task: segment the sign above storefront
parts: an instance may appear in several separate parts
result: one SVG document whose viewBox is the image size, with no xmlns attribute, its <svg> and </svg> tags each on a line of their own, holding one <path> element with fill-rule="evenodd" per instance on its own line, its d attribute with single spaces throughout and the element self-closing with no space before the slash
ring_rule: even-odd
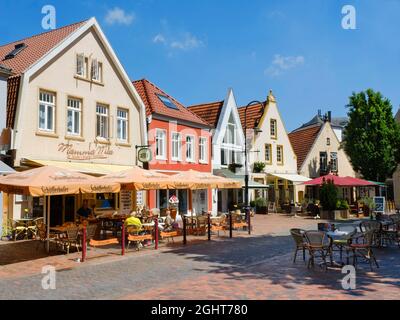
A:
<svg viewBox="0 0 400 320">
<path fill-rule="evenodd" d="M 109 145 L 105 145 L 96 143 L 91 143 L 85 148 L 79 149 L 69 142 L 67 142 L 58 144 L 58 151 L 62 153 L 66 154 L 68 160 L 87 160 L 106 159 L 113 155 L 114 152 Z"/>
</svg>

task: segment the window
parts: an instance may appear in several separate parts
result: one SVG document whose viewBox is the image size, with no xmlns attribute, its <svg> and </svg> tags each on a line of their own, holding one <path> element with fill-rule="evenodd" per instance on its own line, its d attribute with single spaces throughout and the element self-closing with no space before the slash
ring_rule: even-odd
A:
<svg viewBox="0 0 400 320">
<path fill-rule="evenodd" d="M 231 149 L 225 148 L 221 148 L 221 165 L 226 166 L 227 166 L 231 164 L 242 164 L 243 160 L 242 157 L 242 153 Z"/>
<path fill-rule="evenodd" d="M 76 64 L 76 74 L 81 77 L 87 78 L 87 65 L 88 59 L 83 55 L 85 54 L 79 54 L 77 55 Z"/>
<path fill-rule="evenodd" d="M 330 138 L 327 138 L 327 146 L 330 146 L 331 144 L 331 142 Z"/>
<path fill-rule="evenodd" d="M 284 161 L 283 156 L 283 146 L 279 145 L 277 147 L 277 163 L 279 164 L 283 164 Z"/>
<path fill-rule="evenodd" d="M 91 76 L 92 80 L 99 82 L 102 82 L 102 63 L 97 60 L 98 59 L 94 59 L 92 60 L 91 71 Z"/>
<path fill-rule="evenodd" d="M 166 96 L 157 94 L 157 96 L 165 106 L 171 109 L 178 110 L 180 110 L 179 109 L 173 101 L 172 103 L 172 100 Z"/>
<path fill-rule="evenodd" d="M 228 123 L 227 128 L 224 139 L 224 143 L 229 144 L 235 145 L 236 143 L 236 125 L 233 123 Z"/>
<path fill-rule="evenodd" d="M 327 154 L 326 152 L 320 152 L 320 169 L 321 173 L 325 173 L 327 170 L 328 163 Z"/>
<path fill-rule="evenodd" d="M 193 162 L 195 161 L 194 148 L 195 141 L 194 136 L 187 136 L 186 139 L 186 158 L 187 162 Z"/>
<path fill-rule="evenodd" d="M 127 142 L 128 140 L 128 110 L 119 108 L 117 110 L 117 139 L 120 141 Z"/>
<path fill-rule="evenodd" d="M 178 133 L 174 132 L 173 134 L 172 132 L 172 160 L 179 161 L 182 159 L 182 153 L 181 155 L 182 146 L 181 135 Z"/>
<path fill-rule="evenodd" d="M 156 132 L 156 159 L 166 159 L 166 131 L 157 129 Z"/>
<path fill-rule="evenodd" d="M 277 121 L 275 119 L 271 119 L 270 122 L 270 132 L 271 138 L 276 139 L 277 137 Z"/>
<path fill-rule="evenodd" d="M 68 98 L 67 105 L 67 131 L 68 135 L 80 135 L 81 133 L 81 112 L 82 104 L 81 100 L 73 98 Z"/>
<path fill-rule="evenodd" d="M 272 145 L 270 144 L 266 144 L 265 147 L 265 161 L 270 164 L 272 163 Z"/>
<path fill-rule="evenodd" d="M 337 152 L 332 152 L 330 156 L 331 160 L 331 171 L 336 172 L 338 171 L 338 157 Z"/>
<path fill-rule="evenodd" d="M 221 165 L 226 166 L 229 164 L 227 149 L 221 148 Z"/>
<path fill-rule="evenodd" d="M 208 162 L 207 156 L 208 158 L 207 145 L 207 138 L 204 137 L 200 137 L 199 140 L 199 162 L 206 163 Z"/>
<path fill-rule="evenodd" d="M 55 94 L 47 92 L 41 91 L 39 95 L 39 129 L 45 131 L 49 131 L 54 132 L 55 130 L 54 124 L 55 120 Z"/>
<path fill-rule="evenodd" d="M 107 106 L 98 104 L 96 108 L 96 120 L 97 118 L 96 131 L 97 137 L 105 139 L 109 139 L 109 107 Z"/>
</svg>

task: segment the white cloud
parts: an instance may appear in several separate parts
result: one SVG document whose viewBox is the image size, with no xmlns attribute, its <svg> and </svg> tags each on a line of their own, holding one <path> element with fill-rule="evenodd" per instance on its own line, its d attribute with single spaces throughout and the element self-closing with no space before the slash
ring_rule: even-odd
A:
<svg viewBox="0 0 400 320">
<path fill-rule="evenodd" d="M 110 25 L 118 24 L 123 25 L 130 25 L 135 20 L 135 16 L 134 13 L 127 13 L 122 9 L 118 7 L 109 10 L 108 11 L 105 18 L 105 22 Z"/>
<path fill-rule="evenodd" d="M 306 59 L 302 56 L 283 56 L 279 54 L 276 54 L 271 64 L 265 71 L 265 73 L 271 76 L 275 77 L 280 75 L 289 70 L 297 67 L 304 64 Z"/>
<path fill-rule="evenodd" d="M 166 43 L 166 41 L 165 37 L 161 34 L 157 34 L 153 39 L 153 43 Z"/>
</svg>

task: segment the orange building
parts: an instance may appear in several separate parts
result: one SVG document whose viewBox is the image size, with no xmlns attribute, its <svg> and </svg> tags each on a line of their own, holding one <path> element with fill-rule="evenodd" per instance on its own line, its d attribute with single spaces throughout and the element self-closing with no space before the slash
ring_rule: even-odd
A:
<svg viewBox="0 0 400 320">
<path fill-rule="evenodd" d="M 153 156 L 148 165 L 148 169 L 156 170 L 163 173 L 172 174 L 190 170 L 212 173 L 211 146 L 211 138 L 210 127 L 207 123 L 176 100 L 148 80 L 144 79 L 132 82 L 146 107 L 148 135 L 148 143 L 152 151 Z M 207 212 L 211 210 L 212 204 L 212 195 L 211 190 L 158 190 L 149 192 L 147 199 L 147 205 L 151 208 L 166 209 L 169 205 L 169 199 L 175 194 L 179 200 L 179 210 L 182 214 L 192 209 L 195 213 Z"/>
</svg>

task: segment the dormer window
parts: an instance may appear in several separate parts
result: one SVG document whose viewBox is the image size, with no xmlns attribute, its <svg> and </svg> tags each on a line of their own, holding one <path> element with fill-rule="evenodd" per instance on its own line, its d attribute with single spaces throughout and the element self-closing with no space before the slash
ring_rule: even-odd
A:
<svg viewBox="0 0 400 320">
<path fill-rule="evenodd" d="M 11 59 L 18 55 L 21 51 L 25 49 L 28 46 L 24 43 L 18 43 L 20 44 L 16 44 L 14 49 L 9 53 L 5 56 L 5 60 Z"/>
</svg>

